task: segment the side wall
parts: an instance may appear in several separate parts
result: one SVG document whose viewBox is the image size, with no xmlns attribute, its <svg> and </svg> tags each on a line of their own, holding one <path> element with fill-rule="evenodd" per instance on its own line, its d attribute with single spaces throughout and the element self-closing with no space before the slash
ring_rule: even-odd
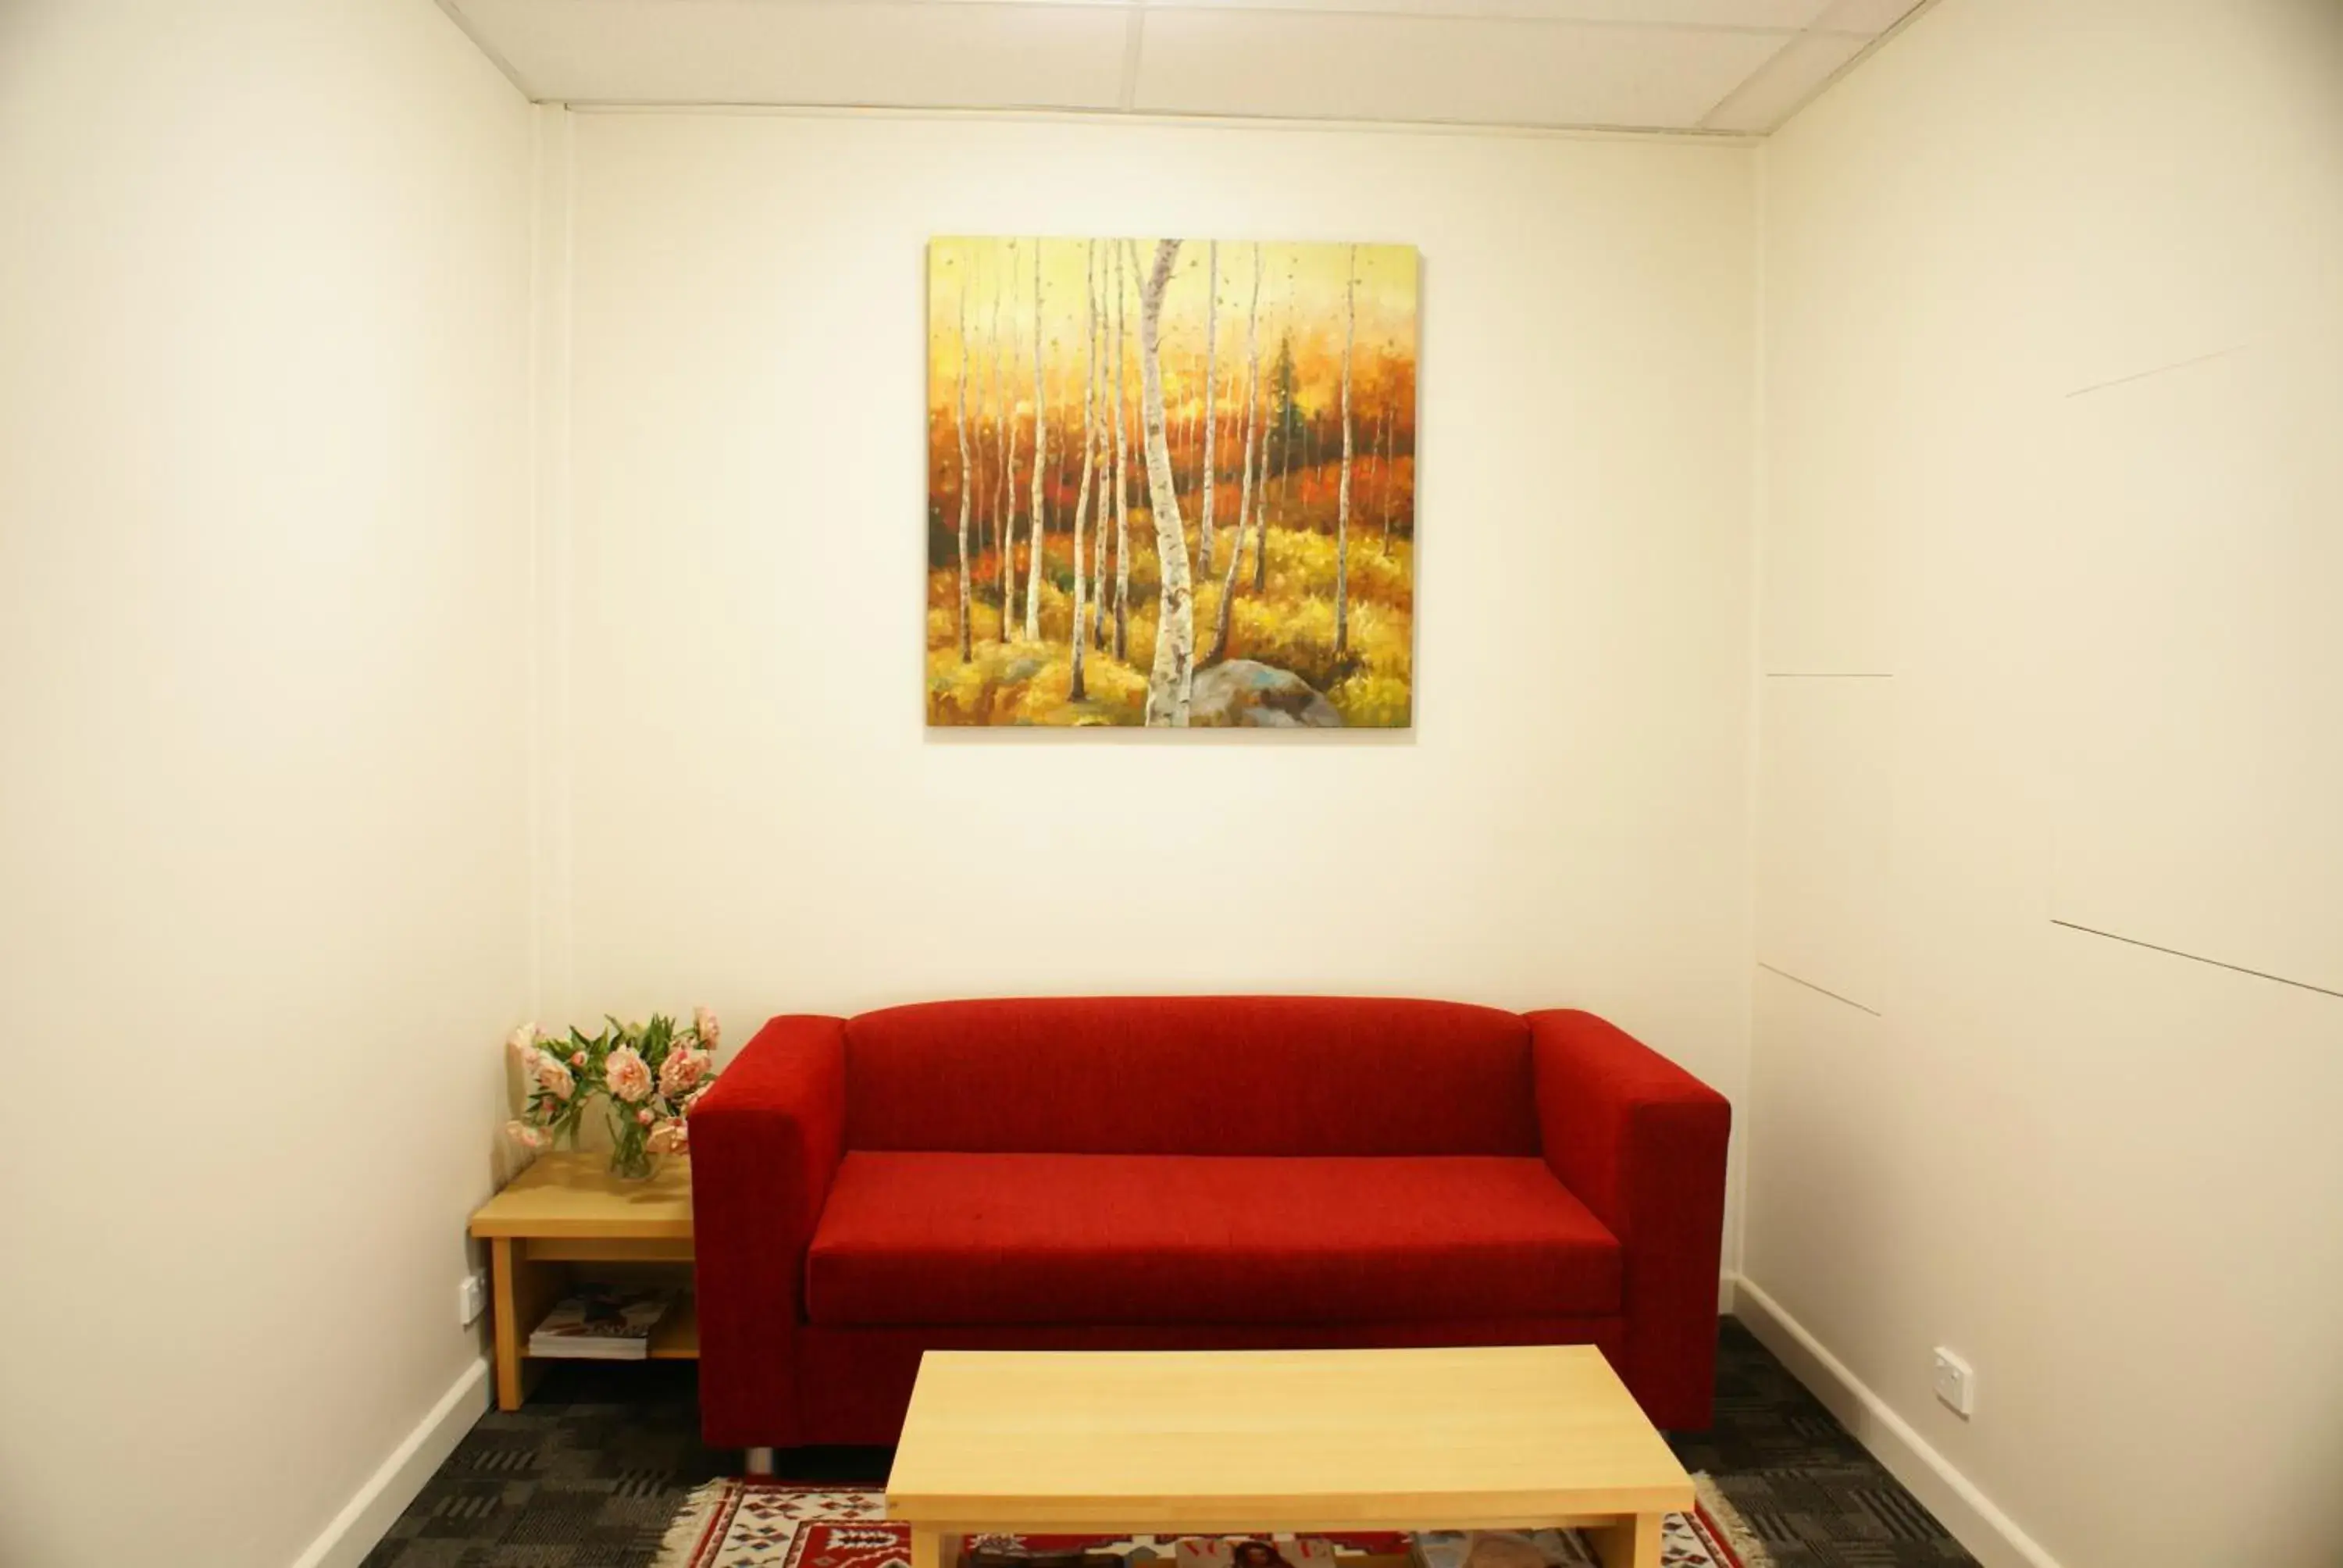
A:
<svg viewBox="0 0 2343 1568">
<path fill-rule="evenodd" d="M 0 1155 L 0 1252 L 11 1310 L 0 1374 L 0 1562 L 62 1568 L 145 1560 L 228 1568 L 294 1563 L 356 1495 L 397 1506 L 401 1443 L 418 1460 L 480 1407 L 478 1331 L 457 1326 L 464 1214 L 489 1188 L 501 1088 L 494 1047 L 528 1000 L 528 116 L 523 101 L 445 17 L 419 0 L 223 0 L 197 6 L 35 0 L 0 9 L 0 420 L 9 452 L 0 469 L 0 943 L 11 1109 Z M 364 1529 L 325 1534 L 317 1561 L 354 1562 Z"/>
<path fill-rule="evenodd" d="M 2343 11 L 2323 0 L 1942 0 L 1764 149 L 1765 427 L 1757 958 L 1744 1306 L 1991 1563 L 2330 1564 L 2343 1530 L 2336 1391 L 2343 1385 Z M 1978 1407 L 1966 1422 L 1931 1397 L 1931 1351 L 1941 1344 L 1975 1364 Z"/>
<path fill-rule="evenodd" d="M 568 508 L 548 548 L 564 663 L 551 677 L 562 794 L 547 810 L 548 1016 L 711 1002 L 744 1029 L 764 1014 L 961 996 L 1204 991 L 1362 992 L 1597 1009 L 1737 1095 L 1746 1032 L 1753 154 L 1745 147 L 1512 136 L 869 115 L 575 114 L 573 164 L 547 228 L 572 234 L 562 477 Z M 1161 233 L 1415 244 L 1424 268 L 1415 731 L 1409 734 L 922 731 L 924 246 L 931 235 Z"/>
</svg>

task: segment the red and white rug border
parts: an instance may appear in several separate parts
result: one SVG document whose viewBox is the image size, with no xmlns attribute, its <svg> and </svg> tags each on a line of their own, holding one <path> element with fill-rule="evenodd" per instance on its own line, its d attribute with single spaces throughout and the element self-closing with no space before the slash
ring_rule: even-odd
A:
<svg viewBox="0 0 2343 1568">
<path fill-rule="evenodd" d="M 751 1495 L 781 1493 L 836 1500 L 840 1516 L 808 1515 L 801 1523 L 886 1524 L 882 1491 L 753 1478 L 727 1477 L 707 1483 L 694 1492 L 669 1526 L 653 1568 L 717 1568 L 711 1554 L 724 1543 L 741 1503 Z M 1710 1476 L 1696 1474 L 1694 1508 L 1682 1517 L 1720 1568 L 1771 1568 L 1771 1558 Z"/>
</svg>

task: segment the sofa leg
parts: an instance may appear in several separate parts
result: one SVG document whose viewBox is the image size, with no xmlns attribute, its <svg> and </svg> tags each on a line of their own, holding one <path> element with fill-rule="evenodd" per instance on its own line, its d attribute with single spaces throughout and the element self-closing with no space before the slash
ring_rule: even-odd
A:
<svg viewBox="0 0 2343 1568">
<path fill-rule="evenodd" d="M 745 1473 L 750 1476 L 769 1477 L 775 1473 L 775 1452 L 771 1446 L 749 1447 L 745 1453 Z"/>
</svg>

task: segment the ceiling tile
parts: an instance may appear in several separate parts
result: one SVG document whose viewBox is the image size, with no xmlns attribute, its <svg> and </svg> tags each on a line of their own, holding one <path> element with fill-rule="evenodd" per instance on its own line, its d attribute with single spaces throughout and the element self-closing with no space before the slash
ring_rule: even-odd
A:
<svg viewBox="0 0 2343 1568">
<path fill-rule="evenodd" d="M 1818 30 L 1852 33 L 1873 37 L 1893 26 L 1906 15 L 1917 8 L 1922 0 L 1836 0 L 1811 25 Z"/>
<path fill-rule="evenodd" d="M 1187 9 L 1253 9 L 1348 13 L 1398 13 L 1470 17 L 1505 17 L 1642 25 L 1725 27 L 1795 31 L 1812 25 L 1833 0 L 1146 0 L 1152 7 Z"/>
<path fill-rule="evenodd" d="M 1781 34 L 1512 21 L 1468 21 L 1415 15 L 1369 15 L 1178 7 L 1155 7 L 1147 12 L 1135 107 L 1144 111 L 1523 125 L 1635 127 L 1689 127 L 1781 46 Z"/>
<path fill-rule="evenodd" d="M 458 0 L 460 12 L 482 43 L 508 62 L 531 96 L 579 102 L 731 103 L 1000 107 L 1113 108 L 1118 103 L 1131 18 L 1126 5 L 963 5 L 864 0 L 823 5 L 733 0 Z"/>
<path fill-rule="evenodd" d="M 1760 133 L 1772 131 L 1817 93 L 1835 74 L 1868 46 L 1869 39 L 1858 35 L 1815 33 L 1797 36 L 1699 123 L 1706 129 Z"/>
</svg>

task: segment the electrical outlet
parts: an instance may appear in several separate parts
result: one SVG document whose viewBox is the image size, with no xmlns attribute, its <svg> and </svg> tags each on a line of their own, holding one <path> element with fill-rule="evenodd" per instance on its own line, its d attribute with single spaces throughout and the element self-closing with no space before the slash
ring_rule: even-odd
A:
<svg viewBox="0 0 2343 1568">
<path fill-rule="evenodd" d="M 1934 1352 L 1933 1388 L 1938 1400 L 1966 1419 L 1974 1414 L 1976 1378 L 1971 1366 L 1956 1353 L 1938 1346 Z"/>
<path fill-rule="evenodd" d="M 487 1275 L 483 1272 L 474 1272 L 464 1277 L 459 1282 L 459 1326 L 468 1326 L 477 1322 L 486 1311 L 488 1285 Z"/>
</svg>

